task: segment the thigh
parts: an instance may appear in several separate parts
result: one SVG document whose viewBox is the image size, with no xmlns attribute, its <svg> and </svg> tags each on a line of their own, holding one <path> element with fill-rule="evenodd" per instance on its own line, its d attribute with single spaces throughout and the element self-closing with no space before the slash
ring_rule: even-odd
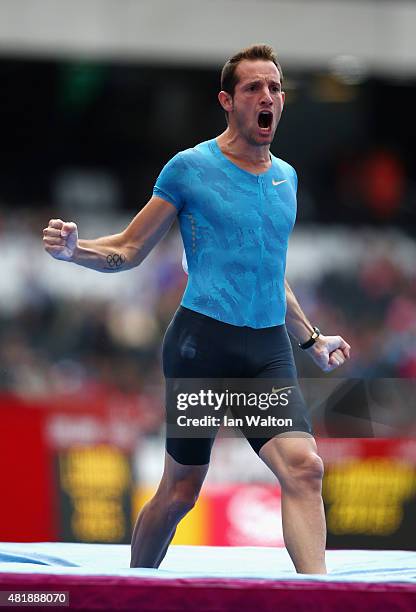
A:
<svg viewBox="0 0 416 612">
<path fill-rule="evenodd" d="M 255 334 L 253 338 L 253 346 L 251 352 L 254 356 L 252 366 L 252 383 L 265 399 L 263 410 L 255 408 L 262 421 L 268 422 L 263 426 L 245 427 L 243 433 L 254 450 L 258 455 L 263 445 L 276 436 L 288 434 L 312 435 L 312 427 L 311 418 L 298 383 L 296 367 L 290 340 L 287 333 L 286 326 L 281 326 L 261 330 L 262 334 Z"/>
<path fill-rule="evenodd" d="M 165 377 L 165 402 L 167 426 L 166 431 L 166 450 L 175 461 L 183 465 L 203 465 L 209 463 L 211 451 L 219 427 L 210 422 L 205 426 L 199 427 L 188 424 L 179 426 L 178 419 L 194 418 L 199 419 L 204 416 L 216 416 L 213 410 L 204 405 L 189 406 L 183 410 L 178 408 L 178 397 L 185 399 L 191 394 L 197 394 L 202 390 L 210 389 L 214 391 L 220 391 L 222 387 L 222 377 L 227 370 L 227 358 L 218 341 L 218 328 L 224 325 L 209 318 L 184 308 L 179 308 L 166 332 L 163 344 L 163 369 Z"/>
<path fill-rule="evenodd" d="M 274 378 L 289 379 L 293 380 L 297 379 L 297 371 L 290 339 L 285 325 L 280 325 L 275 327 L 258 330 L 253 330 L 249 337 L 249 341 L 251 360 L 249 363 L 250 371 L 250 375 L 254 378 Z"/>
<path fill-rule="evenodd" d="M 219 428 L 214 421 L 208 419 L 213 410 L 199 404 L 195 405 L 190 403 L 190 395 L 198 397 L 198 393 L 204 388 L 205 379 L 195 378 L 166 378 L 165 383 L 166 436 L 166 450 L 175 461 L 183 465 L 203 465 L 209 463 L 212 447 Z M 207 381 L 208 386 L 215 387 L 215 380 L 212 385 Z M 201 420 L 205 418 L 205 422 Z"/>
</svg>

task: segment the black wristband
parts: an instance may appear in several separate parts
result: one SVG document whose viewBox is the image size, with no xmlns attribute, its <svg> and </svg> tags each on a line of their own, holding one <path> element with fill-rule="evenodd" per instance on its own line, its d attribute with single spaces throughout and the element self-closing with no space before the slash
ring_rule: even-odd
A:
<svg viewBox="0 0 416 612">
<path fill-rule="evenodd" d="M 299 343 L 299 347 L 304 350 L 309 348 L 314 345 L 316 341 L 319 336 L 320 336 L 320 332 L 319 328 L 314 326 L 313 329 L 314 330 L 310 338 L 310 339 L 303 343 Z"/>
</svg>

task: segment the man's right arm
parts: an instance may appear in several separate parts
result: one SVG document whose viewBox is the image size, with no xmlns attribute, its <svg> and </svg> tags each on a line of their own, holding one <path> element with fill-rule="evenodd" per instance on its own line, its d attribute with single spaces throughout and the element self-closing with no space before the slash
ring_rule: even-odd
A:
<svg viewBox="0 0 416 612">
<path fill-rule="evenodd" d="M 157 196 L 153 196 L 144 208 L 138 213 L 127 227 L 120 233 L 91 240 L 79 240 L 77 227 L 75 223 L 54 219 L 49 221 L 48 227 L 43 230 L 44 249 L 54 258 L 72 262 L 88 268 L 103 272 L 116 272 L 130 269 L 140 264 L 154 247 L 168 231 L 177 215 L 177 209 L 167 201 Z"/>
</svg>

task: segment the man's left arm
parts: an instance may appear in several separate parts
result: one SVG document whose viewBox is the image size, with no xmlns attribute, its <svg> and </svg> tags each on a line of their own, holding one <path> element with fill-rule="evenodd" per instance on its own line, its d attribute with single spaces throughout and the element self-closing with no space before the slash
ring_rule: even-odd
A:
<svg viewBox="0 0 416 612">
<path fill-rule="evenodd" d="M 342 365 L 346 359 L 350 359 L 350 345 L 340 336 L 327 336 L 320 334 L 312 345 L 305 350 L 319 367 L 325 372 L 329 372 Z M 297 299 L 285 278 L 285 285 L 287 306 L 286 319 L 286 325 L 289 332 L 296 339 L 300 345 L 307 343 L 312 337 L 314 333 L 314 328 L 301 308 Z"/>
</svg>

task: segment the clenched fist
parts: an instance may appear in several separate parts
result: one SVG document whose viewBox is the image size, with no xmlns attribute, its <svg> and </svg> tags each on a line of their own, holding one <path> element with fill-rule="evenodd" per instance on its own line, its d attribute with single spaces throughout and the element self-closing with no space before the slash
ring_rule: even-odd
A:
<svg viewBox="0 0 416 612">
<path fill-rule="evenodd" d="M 318 366 L 325 372 L 330 372 L 343 364 L 348 359 L 350 359 L 350 352 L 351 346 L 340 336 L 325 336 L 321 334 L 311 348 L 307 349 L 307 351 Z"/>
<path fill-rule="evenodd" d="M 54 258 L 66 261 L 71 261 L 75 250 L 78 245 L 78 232 L 77 225 L 72 222 L 65 222 L 59 219 L 52 219 L 43 231 L 43 241 L 45 250 Z"/>
</svg>

